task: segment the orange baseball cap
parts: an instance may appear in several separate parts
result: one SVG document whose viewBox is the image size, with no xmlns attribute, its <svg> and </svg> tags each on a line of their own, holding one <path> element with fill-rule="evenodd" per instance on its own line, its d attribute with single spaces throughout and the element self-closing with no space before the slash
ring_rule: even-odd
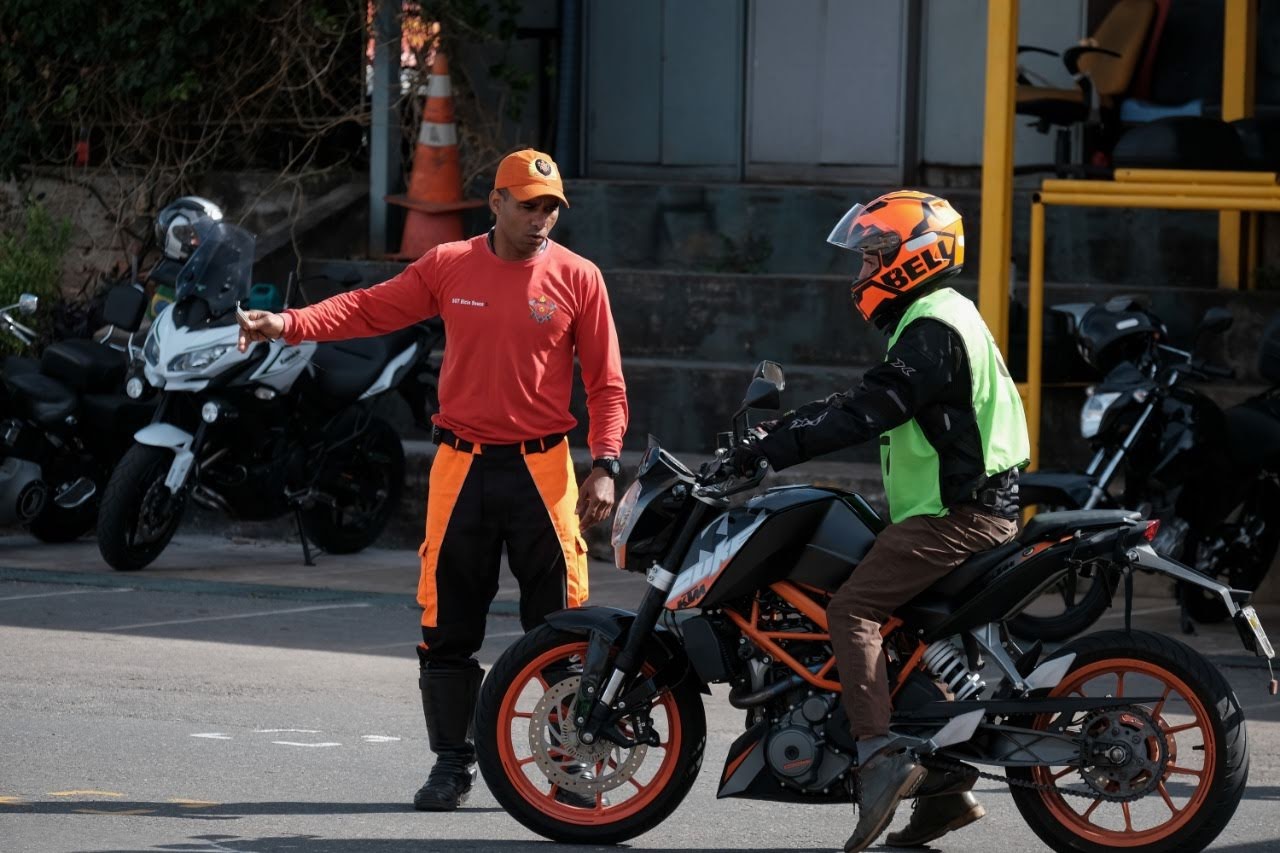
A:
<svg viewBox="0 0 1280 853">
<path fill-rule="evenodd" d="M 507 155 L 500 163 L 495 178 L 494 189 L 505 189 L 518 200 L 527 201 L 543 196 L 556 197 L 565 207 L 569 205 L 564 193 L 561 177 L 556 164 L 548 154 L 531 149 L 524 149 Z"/>
</svg>

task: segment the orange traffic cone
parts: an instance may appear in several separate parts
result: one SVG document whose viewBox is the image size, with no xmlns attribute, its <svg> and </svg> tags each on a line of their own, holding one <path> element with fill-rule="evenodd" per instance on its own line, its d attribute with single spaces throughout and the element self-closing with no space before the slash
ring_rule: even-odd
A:
<svg viewBox="0 0 1280 853">
<path fill-rule="evenodd" d="M 436 51 L 427 88 L 427 96 L 406 195 L 387 196 L 386 202 L 408 209 L 398 258 L 416 259 L 435 245 L 463 239 L 462 211 L 484 205 L 482 200 L 463 200 L 461 175 L 451 83 L 447 60 L 442 52 Z"/>
</svg>

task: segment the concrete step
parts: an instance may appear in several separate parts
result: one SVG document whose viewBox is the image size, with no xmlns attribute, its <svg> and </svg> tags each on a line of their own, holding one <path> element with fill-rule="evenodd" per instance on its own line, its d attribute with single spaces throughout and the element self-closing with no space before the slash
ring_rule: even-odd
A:
<svg viewBox="0 0 1280 853">
<path fill-rule="evenodd" d="M 565 182 L 573 207 L 563 212 L 556 229 L 556 239 L 593 260 L 604 269 L 627 268 L 812 275 L 852 273 L 850 255 L 823 242 L 830 229 L 854 202 L 865 202 L 895 187 L 880 185 L 804 185 L 587 180 Z M 1125 282 L 1132 286 L 1206 285 L 1217 280 L 1217 215 L 1211 212 L 1052 207 L 1046 210 L 1046 272 L 1052 280 Z M 949 187 L 932 190 L 948 199 L 965 219 L 967 266 L 976 273 L 980 260 L 983 213 L 978 187 Z M 1029 242 L 1030 200 L 1040 181 L 1022 178 L 1015 187 L 1012 214 L 1012 263 L 1025 275 Z M 1117 239 L 1117 235 L 1147 235 L 1143 238 Z"/>
</svg>

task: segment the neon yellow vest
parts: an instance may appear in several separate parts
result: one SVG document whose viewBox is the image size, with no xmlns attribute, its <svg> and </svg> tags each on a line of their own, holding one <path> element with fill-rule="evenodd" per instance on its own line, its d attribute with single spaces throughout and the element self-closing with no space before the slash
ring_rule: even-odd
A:
<svg viewBox="0 0 1280 853">
<path fill-rule="evenodd" d="M 994 340 L 973 303 L 952 288 L 942 288 L 917 300 L 905 311 L 890 341 L 890 349 L 910 323 L 923 317 L 938 321 L 952 328 L 963 341 L 970 369 L 972 402 L 981 439 L 985 475 L 990 476 L 1029 462 L 1029 438 L 1021 398 Z M 948 514 L 941 495 L 939 455 L 914 419 L 881 435 L 882 473 L 892 522 L 920 515 L 941 516 Z"/>
</svg>

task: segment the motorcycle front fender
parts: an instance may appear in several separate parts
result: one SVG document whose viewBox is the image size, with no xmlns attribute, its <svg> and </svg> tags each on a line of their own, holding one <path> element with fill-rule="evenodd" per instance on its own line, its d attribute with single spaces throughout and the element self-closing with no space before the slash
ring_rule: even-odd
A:
<svg viewBox="0 0 1280 853">
<path fill-rule="evenodd" d="M 174 459 L 166 476 L 165 484 L 174 495 L 184 486 L 194 461 L 194 453 L 191 448 L 194 442 L 194 435 L 168 423 L 153 423 L 138 431 L 134 436 L 135 441 L 140 444 L 172 450 L 174 454 Z"/>
<path fill-rule="evenodd" d="M 609 647 L 620 645 L 636 616 L 634 612 L 612 607 L 590 606 L 562 610 L 551 613 L 546 618 L 547 624 L 558 630 L 586 636 Z M 659 624 L 646 645 L 645 658 L 660 670 L 666 670 L 669 664 L 676 664 L 676 670 L 681 671 L 683 675 L 696 677 L 686 653 L 673 633 Z M 700 684 L 702 692 L 710 694 L 710 689 L 704 684 Z"/>
</svg>

